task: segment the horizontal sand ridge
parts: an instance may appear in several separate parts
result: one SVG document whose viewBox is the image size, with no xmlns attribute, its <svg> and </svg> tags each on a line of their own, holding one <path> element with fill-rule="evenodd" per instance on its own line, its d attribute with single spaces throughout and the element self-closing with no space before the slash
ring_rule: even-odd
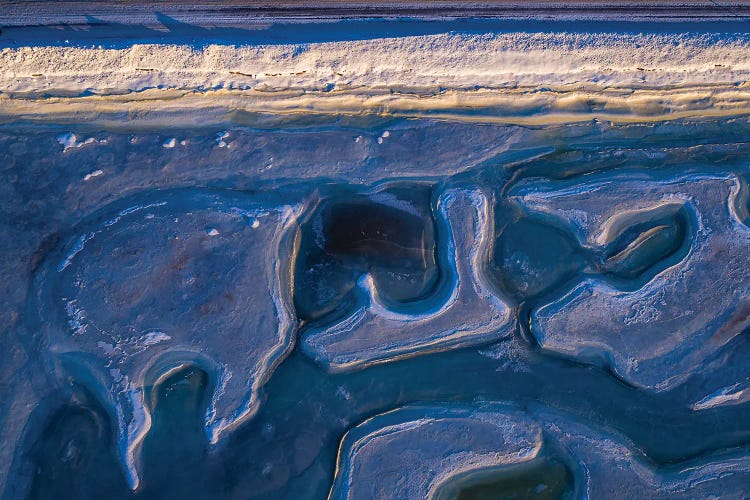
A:
<svg viewBox="0 0 750 500">
<path fill-rule="evenodd" d="M 515 33 L 486 35 L 450 34 L 325 43 L 255 46 L 210 45 L 200 49 L 177 45 L 138 45 L 121 49 L 61 47 L 28 47 L 0 50 L 1 121 L 64 119 L 66 114 L 106 120 L 106 113 L 122 113 L 124 103 L 143 120 L 157 112 L 173 113 L 199 109 L 211 116 L 211 109 L 224 117 L 231 111 L 283 114 L 304 113 L 382 114 L 534 124 L 544 115 L 557 122 L 576 121 L 597 117 L 613 120 L 657 120 L 690 116 L 719 116 L 747 114 L 750 107 L 750 36 L 582 34 Z"/>
<path fill-rule="evenodd" d="M 19 99 L 0 98 L 0 123 L 22 122 L 88 123 L 111 129 L 202 127 L 220 126 L 224 124 L 294 126 L 301 118 L 309 123 L 315 117 L 376 115 L 406 118 L 428 118 L 450 121 L 526 125 L 542 125 L 572 123 L 597 119 L 620 123 L 652 122 L 691 118 L 700 119 L 750 115 L 750 86 L 735 87 L 731 86 L 664 91 L 645 90 L 627 91 L 585 90 L 504 91 L 500 90 L 450 91 L 429 96 L 387 91 L 358 92 L 354 91 L 326 92 L 283 91 L 271 92 L 218 90 L 201 92 L 153 89 L 133 94 L 69 98 Z"/>
</svg>

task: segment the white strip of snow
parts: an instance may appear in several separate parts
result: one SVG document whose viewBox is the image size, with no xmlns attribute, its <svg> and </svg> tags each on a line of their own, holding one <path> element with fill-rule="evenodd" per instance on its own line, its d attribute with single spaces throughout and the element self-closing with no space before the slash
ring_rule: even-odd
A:
<svg viewBox="0 0 750 500">
<path fill-rule="evenodd" d="M 317 89 L 347 87 L 408 87 L 429 88 L 504 87 L 571 84 L 587 82 L 604 86 L 644 87 L 746 81 L 750 79 L 750 36 L 736 36 L 720 39 L 712 35 L 635 35 L 615 34 L 511 33 L 487 35 L 450 34 L 293 45 L 246 46 L 210 45 L 202 49 L 173 45 L 136 45 L 121 49 L 62 47 L 39 47 L 5 48 L 0 53 L 0 89 L 4 92 L 64 91 L 79 92 L 87 89 L 96 92 L 136 91 L 154 87 L 192 89 Z"/>
<path fill-rule="evenodd" d="M 309 44 L 253 46 L 210 45 L 200 49 L 175 45 L 137 45 L 120 49 L 65 47 L 26 47 L 0 50 L 0 114 L 5 122 L 14 116 L 34 120 L 73 112 L 92 113 L 122 111 L 123 105 L 147 113 L 191 108 L 216 109 L 219 116 L 233 110 L 279 114 L 300 112 L 321 113 L 351 113 L 372 112 L 405 116 L 431 116 L 438 118 L 528 123 L 532 114 L 556 115 L 553 121 L 564 122 L 595 117 L 625 120 L 644 117 L 654 120 L 684 116 L 717 116 L 747 114 L 750 107 L 750 36 L 529 33 L 481 35 L 451 34 Z M 470 116 L 474 110 L 489 110 L 481 116 Z"/>
</svg>

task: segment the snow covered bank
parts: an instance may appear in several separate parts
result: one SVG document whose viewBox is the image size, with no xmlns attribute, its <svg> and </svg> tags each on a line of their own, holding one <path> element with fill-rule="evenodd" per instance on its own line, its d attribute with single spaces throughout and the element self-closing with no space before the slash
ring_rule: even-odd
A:
<svg viewBox="0 0 750 500">
<path fill-rule="evenodd" d="M 83 92 L 116 93 L 157 87 L 187 89 L 333 89 L 343 87 L 435 88 L 500 87 L 573 84 L 587 82 L 605 86 L 646 87 L 745 81 L 750 77 L 750 35 L 721 38 L 710 35 L 650 35 L 538 33 L 513 33 L 480 36 L 451 34 L 311 44 L 250 46 L 210 45 L 200 50 L 178 45 L 136 45 L 122 49 L 108 49 L 65 47 L 25 47 L 0 51 L 0 89 L 7 93 L 40 92 L 58 94 Z"/>
<path fill-rule="evenodd" d="M 201 50 L 181 45 L 136 45 L 121 49 L 66 47 L 28 47 L 0 50 L 0 86 L 3 120 L 22 119 L 64 118 L 66 112 L 100 117 L 127 102 L 128 107 L 150 115 L 155 111 L 201 108 L 203 115 L 237 110 L 266 113 L 374 113 L 534 124 L 542 113 L 564 122 L 597 117 L 616 120 L 651 119 L 704 115 L 734 115 L 747 113 L 750 106 L 750 35 L 663 35 L 510 33 L 486 35 L 449 34 L 326 43 L 252 46 L 209 45 Z"/>
</svg>

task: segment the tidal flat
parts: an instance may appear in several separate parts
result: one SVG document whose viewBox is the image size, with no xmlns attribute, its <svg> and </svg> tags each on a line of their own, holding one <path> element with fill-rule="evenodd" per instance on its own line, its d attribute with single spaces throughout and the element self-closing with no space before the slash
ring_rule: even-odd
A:
<svg viewBox="0 0 750 500">
<path fill-rule="evenodd" d="M 750 38 L 743 17 L 696 4 L 680 18 L 578 11 L 546 20 L 543 14 L 439 17 L 311 16 L 303 9 L 261 18 L 257 12 L 220 18 L 178 10 L 155 14 L 139 3 L 131 23 L 118 11 L 88 2 L 101 16 L 87 19 L 75 2 L 63 23 L 44 7 L 35 27 L 18 3 L 0 21 L 0 353 L 0 486 L 3 498 L 329 498 L 333 499 L 638 498 L 746 498 L 750 489 L 750 342 Z"/>
</svg>

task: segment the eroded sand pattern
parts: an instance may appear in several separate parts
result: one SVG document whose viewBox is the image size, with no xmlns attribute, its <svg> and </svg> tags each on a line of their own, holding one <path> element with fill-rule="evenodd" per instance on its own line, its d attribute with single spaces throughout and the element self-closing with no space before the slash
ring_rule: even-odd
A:
<svg viewBox="0 0 750 500">
<path fill-rule="evenodd" d="M 502 1 L 461 11 L 456 6 L 388 4 L 379 15 L 358 4 L 345 13 L 328 4 L 243 7 L 164 3 L 172 17 L 136 1 L 130 14 L 96 2 L 72 3 L 58 21 L 49 1 L 33 8 L 19 1 L 0 14 L 0 327 L 0 488 L 3 498 L 237 498 L 424 499 L 535 498 L 539 499 L 746 498 L 750 489 L 750 388 L 748 384 L 750 313 L 750 43 L 741 2 L 729 11 L 698 1 L 675 7 L 680 16 L 623 2 L 617 15 L 585 3 L 545 16 L 528 3 L 514 15 Z"/>
</svg>

